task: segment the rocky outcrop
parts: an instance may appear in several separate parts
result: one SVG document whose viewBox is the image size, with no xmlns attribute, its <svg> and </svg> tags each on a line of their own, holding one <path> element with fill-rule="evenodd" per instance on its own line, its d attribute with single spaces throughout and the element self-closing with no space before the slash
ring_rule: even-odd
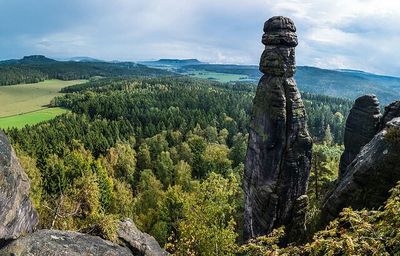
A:
<svg viewBox="0 0 400 256">
<path fill-rule="evenodd" d="M 400 145 L 391 141 L 387 138 L 387 134 L 390 129 L 400 135 L 400 118 L 395 118 L 387 123 L 384 129 L 375 136 L 368 144 L 363 147 L 361 151 L 354 160 L 348 167 L 344 175 L 337 185 L 333 192 L 328 196 L 323 205 L 322 210 L 322 222 L 324 224 L 336 217 L 341 210 L 345 207 L 350 207 L 357 209 L 367 208 L 371 209 L 380 207 L 389 196 L 389 191 L 400 179 L 400 167 L 399 163 L 400 155 Z"/>
<path fill-rule="evenodd" d="M 365 95 L 356 99 L 347 119 L 344 136 L 344 142 L 345 150 L 342 155 L 340 160 L 339 175 L 339 181 L 344 175 L 348 165 L 352 162 L 361 150 L 361 148 L 367 144 L 376 134 L 379 128 L 379 124 L 381 116 L 379 104 L 378 100 L 375 95 Z"/>
<path fill-rule="evenodd" d="M 45 230 L 40 230 L 31 234 L 22 237 L 10 242 L 0 250 L 0 256 L 23 255 L 35 255 L 54 256 L 65 255 L 72 256 L 87 255 L 126 256 L 130 255 L 151 256 L 165 256 L 169 255 L 157 242 L 153 237 L 140 231 L 130 219 L 120 222 L 117 233 L 118 240 L 116 244 L 98 237 L 71 231 Z"/>
<path fill-rule="evenodd" d="M 393 119 L 397 117 L 400 117 L 400 101 L 395 101 L 385 107 L 385 110 L 380 122 L 379 126 L 379 130 L 380 130 L 384 129 L 387 123 Z"/>
<path fill-rule="evenodd" d="M 13 149 L 9 143 L 7 138 L 4 133 L 0 130 L 0 243 L 4 242 L 10 239 L 14 239 L 23 234 L 31 232 L 34 230 L 38 222 L 37 214 L 33 207 L 32 203 L 29 198 L 29 190 L 30 188 L 29 179 L 20 165 Z"/>
<path fill-rule="evenodd" d="M 18 239 L 12 242 L 2 249 L 0 251 L 0 256 L 28 255 L 47 256 L 73 256 L 90 255 L 95 256 L 99 255 L 118 256 L 141 255 L 132 253 L 129 249 L 115 244 L 109 241 L 104 240 L 98 237 L 88 235 L 76 232 L 52 230 L 40 230 L 34 233 Z"/>
<path fill-rule="evenodd" d="M 265 24 L 262 42 L 266 45 L 260 61 L 260 71 L 264 73 L 259 83 L 254 101 L 249 132 L 249 139 L 245 166 L 244 183 L 245 198 L 244 229 L 244 238 L 247 239 L 267 234 L 274 228 L 285 225 L 288 233 L 299 234 L 305 231 L 304 225 L 307 202 L 306 191 L 310 168 L 312 141 L 307 129 L 305 109 L 293 76 L 295 72 L 295 47 L 297 43 L 296 29 L 294 23 L 288 18 L 279 16 L 270 18 Z"/>
<path fill-rule="evenodd" d="M 151 256 L 166 256 L 170 254 L 163 249 L 162 249 L 154 237 L 140 231 L 131 220 L 128 219 L 120 223 L 117 234 L 119 239 L 121 243 L 128 247 L 134 253 L 138 255 Z"/>
</svg>

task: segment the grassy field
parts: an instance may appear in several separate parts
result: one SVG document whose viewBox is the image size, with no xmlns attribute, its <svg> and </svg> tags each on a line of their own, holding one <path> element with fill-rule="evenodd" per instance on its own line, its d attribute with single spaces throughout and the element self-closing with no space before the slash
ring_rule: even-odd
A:
<svg viewBox="0 0 400 256">
<path fill-rule="evenodd" d="M 35 111 L 42 109 L 47 108 L 46 105 L 50 103 L 51 99 L 61 94 L 59 92 L 61 88 L 72 85 L 85 82 L 85 80 L 62 81 L 58 80 L 49 80 L 34 84 L 24 84 L 8 86 L 0 86 L 0 100 L 1 104 L 0 111 L 0 117 L 10 116 Z"/>
<path fill-rule="evenodd" d="M 39 122 L 53 118 L 58 115 L 67 111 L 59 108 L 49 108 L 47 106 L 54 97 L 61 95 L 59 92 L 62 88 L 72 85 L 86 82 L 86 80 L 74 80 L 70 81 L 48 80 L 43 82 L 32 84 L 25 84 L 6 86 L 0 86 L 0 100 L 1 104 L 0 111 L 0 128 L 17 127 L 22 127 L 27 124 L 31 125 Z"/>
<path fill-rule="evenodd" d="M 221 73 L 206 71 L 191 71 L 185 74 L 187 75 L 198 78 L 212 80 L 220 82 L 227 82 L 246 81 L 248 78 L 248 76 L 244 75 L 231 74 L 225 73 Z"/>
<path fill-rule="evenodd" d="M 28 113 L 11 116 L 5 117 L 1 117 L 0 120 L 0 128 L 3 129 L 11 128 L 13 127 L 18 128 L 22 128 L 26 126 L 27 125 L 33 125 L 43 121 L 46 121 L 52 119 L 57 116 L 62 114 L 68 112 L 68 110 L 60 108 L 48 108 L 44 109 Z"/>
</svg>

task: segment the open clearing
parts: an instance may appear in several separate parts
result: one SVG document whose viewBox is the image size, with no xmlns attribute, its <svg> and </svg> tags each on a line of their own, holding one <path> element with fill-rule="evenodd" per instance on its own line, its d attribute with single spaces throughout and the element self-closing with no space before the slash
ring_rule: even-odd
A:
<svg viewBox="0 0 400 256">
<path fill-rule="evenodd" d="M 86 82 L 88 80 L 73 80 L 69 81 L 53 80 L 47 80 L 42 82 L 33 84 L 23 84 L 7 86 L 0 86 L 0 128 L 18 127 L 17 128 L 23 127 L 27 124 L 31 125 L 43 121 L 51 119 L 58 115 L 66 112 L 67 111 L 60 108 L 49 108 L 47 106 L 54 97 L 61 95 L 59 92 L 62 88 L 72 85 Z"/>
<path fill-rule="evenodd" d="M 62 114 L 68 112 L 68 110 L 61 108 L 47 108 L 45 109 L 44 109 L 28 113 L 0 118 L 0 128 L 3 129 L 11 128 L 13 127 L 18 128 L 22 128 L 26 126 L 27 125 L 33 125 L 38 123 L 44 121 L 50 120 L 57 116 Z"/>
<path fill-rule="evenodd" d="M 54 97 L 61 95 L 59 92 L 62 88 L 72 85 L 82 83 L 87 81 L 85 80 L 75 80 L 69 81 L 51 80 L 47 80 L 39 83 L 31 84 L 25 84 L 6 86 L 0 86 L 0 100 L 1 104 L 0 109 L 0 117 L 4 117 L 16 115 L 39 110 L 47 108 L 47 106 Z"/>
</svg>

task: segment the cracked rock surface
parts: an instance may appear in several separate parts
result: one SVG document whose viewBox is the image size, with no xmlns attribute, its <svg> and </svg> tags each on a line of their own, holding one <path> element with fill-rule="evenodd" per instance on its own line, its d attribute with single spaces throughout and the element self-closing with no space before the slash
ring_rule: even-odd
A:
<svg viewBox="0 0 400 256">
<path fill-rule="evenodd" d="M 23 234 L 33 232 L 38 222 L 38 217 L 36 212 L 29 197 L 29 192 L 30 186 L 29 179 L 20 165 L 19 161 L 5 134 L 0 130 L 0 242 L 17 238 Z"/>
<path fill-rule="evenodd" d="M 253 105 L 249 134 L 249 139 L 245 165 L 244 186 L 245 195 L 244 238 L 247 239 L 268 234 L 275 228 L 285 225 L 288 232 L 297 235 L 287 240 L 296 240 L 305 230 L 305 217 L 308 200 L 306 193 L 312 153 L 312 140 L 307 129 L 305 109 L 300 94 L 293 76 L 295 72 L 295 48 L 297 44 L 296 27 L 291 19 L 277 15 L 265 22 L 262 43 L 266 45 L 260 61 L 260 71 L 264 73 L 259 83 Z"/>
</svg>

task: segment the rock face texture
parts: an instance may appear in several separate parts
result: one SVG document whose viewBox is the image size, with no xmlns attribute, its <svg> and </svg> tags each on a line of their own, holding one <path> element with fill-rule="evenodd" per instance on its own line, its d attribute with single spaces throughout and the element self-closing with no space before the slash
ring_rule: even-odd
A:
<svg viewBox="0 0 400 256">
<path fill-rule="evenodd" d="M 118 237 L 121 242 L 126 246 L 134 253 L 138 255 L 151 256 L 166 256 L 170 254 L 163 249 L 162 249 L 154 237 L 140 231 L 131 220 L 128 219 L 120 223 L 118 230 Z"/>
<path fill-rule="evenodd" d="M 376 134 L 379 128 L 379 124 L 381 117 L 380 109 L 378 100 L 375 95 L 365 95 L 356 99 L 354 104 L 347 119 L 346 124 L 344 138 L 344 142 L 345 150 L 342 155 L 340 160 L 339 177 L 339 181 L 344 175 L 348 165 L 352 162 L 360 151 L 362 147 L 366 145 Z"/>
<path fill-rule="evenodd" d="M 75 256 L 86 255 L 95 256 L 99 255 L 118 256 L 141 255 L 142 254 L 133 254 L 129 249 L 112 243 L 97 237 L 76 232 L 51 230 L 41 230 L 39 231 L 24 237 L 19 238 L 0 250 L 0 255 L 3 256 L 25 255 L 58 256 Z"/>
<path fill-rule="evenodd" d="M 336 217 L 341 210 L 345 207 L 351 207 L 355 209 L 369 208 L 370 209 L 380 207 L 388 197 L 390 189 L 395 186 L 400 177 L 400 167 L 399 163 L 400 155 L 400 145 L 392 142 L 385 137 L 389 129 L 400 130 L 400 118 L 395 118 L 387 123 L 384 129 L 375 136 L 368 144 L 363 147 L 361 151 L 354 160 L 348 167 L 344 175 L 337 185 L 333 192 L 328 196 L 323 205 L 322 210 L 322 223 L 324 224 Z"/>
<path fill-rule="evenodd" d="M 29 191 L 30 187 L 28 178 L 24 171 L 20 165 L 14 151 L 9 143 L 7 138 L 4 133 L 0 130 L 0 242 L 19 237 L 22 234 L 32 232 L 35 228 L 38 222 L 37 214 L 29 198 Z"/>
<path fill-rule="evenodd" d="M 307 130 L 305 109 L 293 76 L 295 72 L 295 47 L 297 43 L 296 29 L 294 24 L 289 18 L 278 16 L 265 21 L 262 43 L 266 45 L 260 61 L 260 71 L 264 73 L 259 83 L 253 105 L 245 167 L 244 184 L 245 195 L 244 238 L 247 239 L 267 234 L 274 228 L 285 225 L 289 233 L 296 234 L 302 233 L 305 229 L 304 221 L 308 199 L 305 194 L 310 170 L 312 140 Z"/>
<path fill-rule="evenodd" d="M 379 130 L 380 130 L 384 129 L 387 123 L 393 119 L 397 117 L 400 117 L 400 101 L 395 101 L 385 107 L 385 110 L 380 122 L 379 126 Z"/>
</svg>

